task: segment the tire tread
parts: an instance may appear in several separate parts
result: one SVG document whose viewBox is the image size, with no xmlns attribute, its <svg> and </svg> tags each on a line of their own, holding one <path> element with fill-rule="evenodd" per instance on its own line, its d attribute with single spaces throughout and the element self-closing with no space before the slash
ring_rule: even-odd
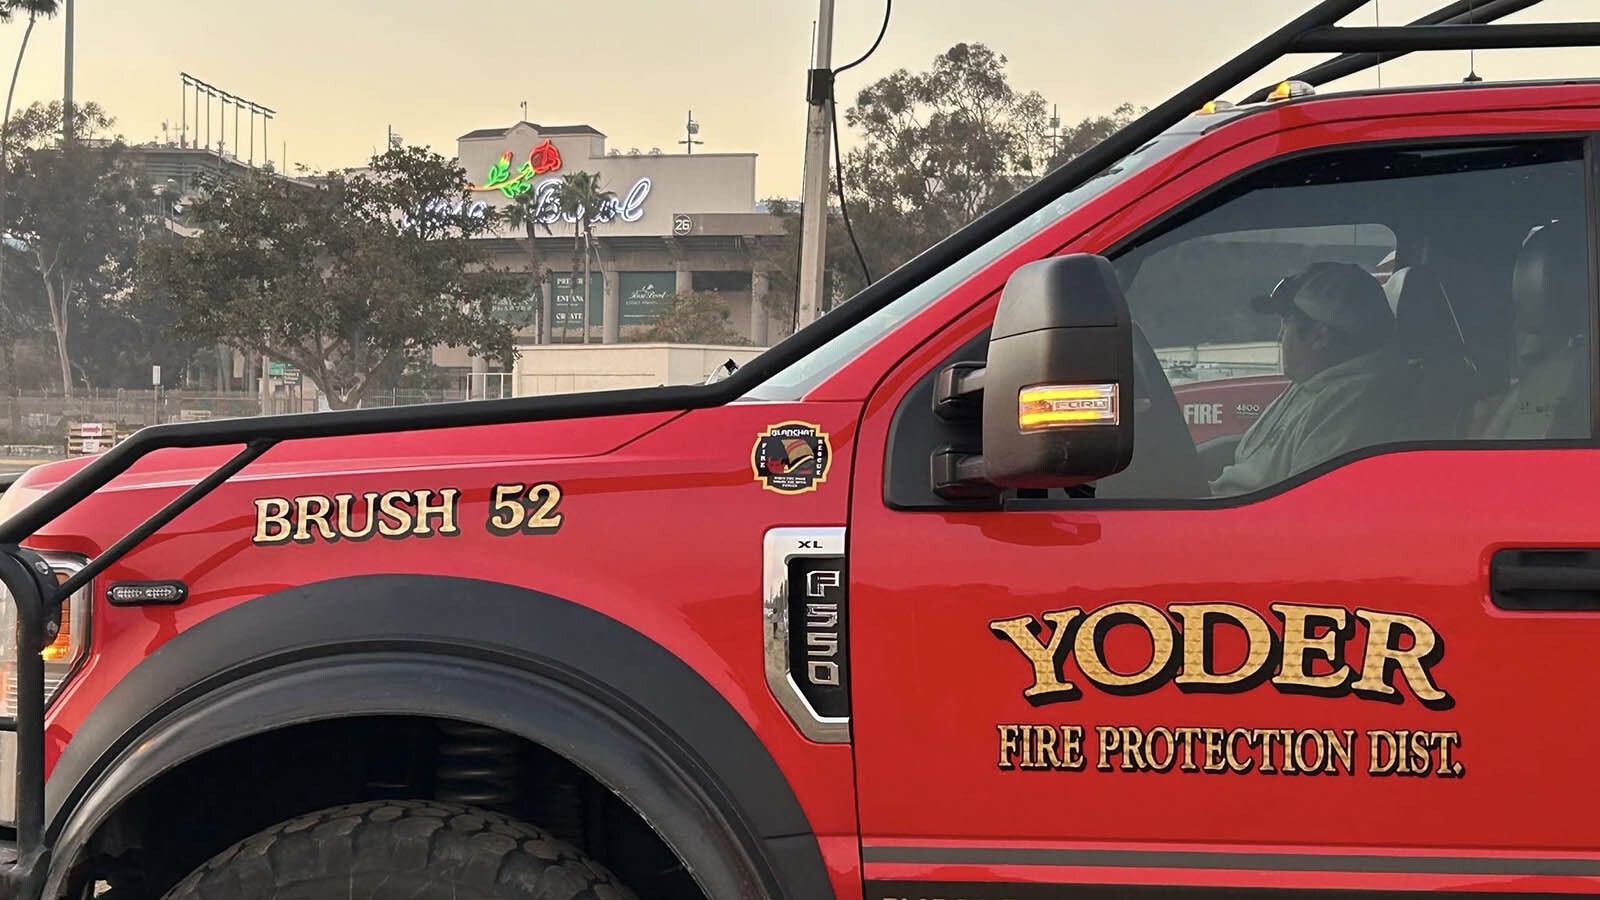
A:
<svg viewBox="0 0 1600 900">
<path fill-rule="evenodd" d="M 610 872 L 572 846 L 524 822 L 486 810 L 425 800 L 381 800 L 338 806 L 288 820 L 249 837 L 217 854 L 166 893 L 164 900 L 259 900 L 270 897 L 292 898 L 349 897 L 359 900 L 385 900 L 402 897 L 501 900 L 637 900 L 636 895 L 620 884 Z"/>
</svg>

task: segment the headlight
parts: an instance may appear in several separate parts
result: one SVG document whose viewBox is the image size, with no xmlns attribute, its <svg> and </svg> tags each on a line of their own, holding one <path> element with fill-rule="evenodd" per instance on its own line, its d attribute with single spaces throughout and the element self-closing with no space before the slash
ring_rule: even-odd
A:
<svg viewBox="0 0 1600 900">
<path fill-rule="evenodd" d="M 45 699 L 48 704 L 84 658 L 87 645 L 90 594 L 87 586 L 73 594 L 63 606 L 60 629 L 54 641 L 41 652 L 44 662 Z M 9 593 L 0 585 L 0 716 L 15 718 L 18 706 L 16 675 L 18 652 L 16 641 L 17 609 Z M 0 732 L 0 824 L 15 824 L 17 754 L 17 736 L 15 732 Z M 55 571 L 58 583 L 63 582 L 86 564 L 84 558 L 48 553 L 42 553 Z"/>
<path fill-rule="evenodd" d="M 46 493 L 44 489 L 38 487 L 22 484 L 35 469 L 23 475 L 21 480 L 12 483 L 9 488 L 0 493 L 0 523 L 5 522 L 8 518 L 26 507 L 34 500 Z"/>
</svg>

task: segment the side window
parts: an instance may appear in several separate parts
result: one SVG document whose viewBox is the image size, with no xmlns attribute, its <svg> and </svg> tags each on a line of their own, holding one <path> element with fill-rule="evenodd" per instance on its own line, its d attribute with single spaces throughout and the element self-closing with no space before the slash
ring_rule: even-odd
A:
<svg viewBox="0 0 1600 900">
<path fill-rule="evenodd" d="M 1113 254 L 1137 326 L 1165 383 L 1142 387 L 1152 400 L 1136 428 L 1135 465 L 1096 486 L 1097 497 L 1157 499 L 1224 497 L 1265 490 L 1343 456 L 1395 443 L 1548 441 L 1590 438 L 1589 270 L 1583 142 L 1566 140 L 1447 147 L 1362 149 L 1298 158 L 1255 172 Z M 1200 472 L 1188 489 L 1150 473 L 1196 468 Z"/>
<path fill-rule="evenodd" d="M 1241 433 L 1287 385 L 1283 376 L 1279 318 L 1260 314 L 1243 301 L 1277 284 L 1288 274 L 1323 260 L 1349 263 L 1382 283 L 1390 273 L 1396 248 L 1395 234 L 1382 224 L 1362 223 L 1349 226 L 1314 226 L 1240 231 L 1195 237 L 1154 253 L 1140 268 L 1128 292 L 1129 300 L 1181 404 L 1186 423 L 1197 441 Z"/>
</svg>

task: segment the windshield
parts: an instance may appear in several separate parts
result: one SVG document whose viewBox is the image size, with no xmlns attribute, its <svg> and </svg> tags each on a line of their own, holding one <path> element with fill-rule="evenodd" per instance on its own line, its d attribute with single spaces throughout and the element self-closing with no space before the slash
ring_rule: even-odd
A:
<svg viewBox="0 0 1600 900">
<path fill-rule="evenodd" d="M 1171 134 L 1150 143 L 1053 201 L 895 299 L 811 353 L 782 370 L 745 395 L 745 400 L 797 400 L 839 367 L 957 285 L 1043 229 L 1146 166 L 1196 137 L 1192 134 Z"/>
</svg>

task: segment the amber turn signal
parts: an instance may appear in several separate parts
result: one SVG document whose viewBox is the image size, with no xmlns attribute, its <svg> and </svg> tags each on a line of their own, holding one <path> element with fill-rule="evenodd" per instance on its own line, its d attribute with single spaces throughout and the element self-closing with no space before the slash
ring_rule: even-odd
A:
<svg viewBox="0 0 1600 900">
<path fill-rule="evenodd" d="M 41 654 L 44 662 L 60 662 L 69 660 L 72 652 L 71 631 L 71 604 L 64 604 L 61 613 L 59 630 L 54 640 L 44 648 Z M 58 572 L 56 578 L 58 584 L 65 583 L 69 576 L 67 572 Z"/>
<path fill-rule="evenodd" d="M 1019 426 L 1023 432 L 1057 428 L 1095 425 L 1117 425 L 1120 419 L 1119 386 L 1114 383 L 1093 385 L 1048 384 L 1023 387 L 1019 393 Z"/>
</svg>

